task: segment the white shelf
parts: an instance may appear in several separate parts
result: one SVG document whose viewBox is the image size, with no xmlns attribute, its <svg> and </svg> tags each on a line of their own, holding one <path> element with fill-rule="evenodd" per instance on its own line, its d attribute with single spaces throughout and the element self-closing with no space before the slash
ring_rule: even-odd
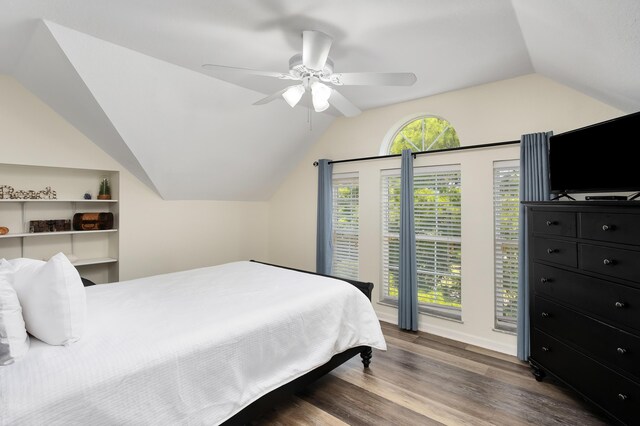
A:
<svg viewBox="0 0 640 426">
<path fill-rule="evenodd" d="M 0 226 L 7 227 L 10 231 L 7 235 L 0 235 L 0 258 L 15 258 L 24 257 L 36 259 L 47 259 L 56 253 L 60 252 L 73 254 L 76 260 L 73 264 L 78 267 L 84 277 L 96 283 L 114 282 L 119 280 L 119 247 L 120 241 L 118 227 L 120 209 L 119 204 L 119 171 L 113 170 L 82 169 L 11 164 L 5 164 L 0 161 L 1 186 L 5 184 L 17 190 L 51 188 L 58 197 L 54 199 L 31 199 L 27 198 L 11 199 L 5 190 L 2 195 L 6 198 L 0 198 Z M 29 232 L 29 223 L 33 220 L 69 220 L 79 212 L 113 213 L 115 229 L 103 230 L 73 230 L 73 226 L 66 231 L 54 232 Z M 97 198 L 100 183 L 104 177 L 109 178 L 112 199 L 104 200 Z M 94 194 L 92 199 L 86 199 L 82 196 L 86 193 Z"/>
<path fill-rule="evenodd" d="M 109 230 L 97 230 L 75 231 L 46 232 L 32 233 L 9 233 L 4 235 L 0 235 L 0 239 L 5 238 L 11 238 L 34 237 L 50 236 L 59 235 L 68 235 L 83 234 L 106 233 L 117 232 L 117 229 L 111 229 Z"/>
<path fill-rule="evenodd" d="M 41 203 L 87 203 L 116 203 L 119 201 L 115 199 L 106 200 L 90 199 L 91 200 L 83 199 L 0 199 L 0 203 L 32 203 L 36 202 Z"/>
<path fill-rule="evenodd" d="M 75 266 L 84 266 L 101 264 L 114 263 L 118 261 L 118 259 L 106 257 L 104 258 L 97 258 L 79 259 L 71 263 Z"/>
</svg>

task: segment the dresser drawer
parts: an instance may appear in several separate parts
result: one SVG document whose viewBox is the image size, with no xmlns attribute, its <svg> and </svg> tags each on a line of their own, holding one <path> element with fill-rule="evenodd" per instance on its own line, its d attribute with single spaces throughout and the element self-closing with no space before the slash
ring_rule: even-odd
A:
<svg viewBox="0 0 640 426">
<path fill-rule="evenodd" d="M 627 379 L 588 357 L 574 350 L 548 335 L 538 330 L 533 330 L 532 335 L 531 358 L 555 375 L 563 380 L 621 421 L 628 424 L 637 424 L 638 418 L 638 408 L 640 404 L 640 386 L 636 383 Z"/>
<path fill-rule="evenodd" d="M 560 240 L 535 237 L 533 247 L 533 256 L 535 259 L 573 267 L 577 267 L 577 244 L 573 242 Z"/>
<path fill-rule="evenodd" d="M 640 244 L 640 215 L 636 214 L 625 214 L 585 213 L 579 213 L 579 237 L 582 238 L 608 242 L 612 242 L 626 244 Z"/>
<path fill-rule="evenodd" d="M 618 249 L 602 246 L 586 244 L 580 244 L 580 261 L 581 269 L 623 279 L 640 283 L 640 252 L 630 250 Z"/>
<path fill-rule="evenodd" d="M 576 237 L 576 217 L 575 213 L 571 212 L 542 211 L 537 210 L 534 211 L 532 223 L 534 233 L 539 234 L 543 234 L 555 236 L 565 236 Z"/>
<path fill-rule="evenodd" d="M 640 331 L 640 290 L 599 279 L 564 270 L 551 266 L 534 263 L 531 285 L 535 294 L 547 297 L 589 313 L 603 320 L 612 322 L 622 327 L 634 329 Z"/>
<path fill-rule="evenodd" d="M 640 380 L 640 337 L 625 332 L 542 298 L 536 297 L 532 314 L 535 327 L 561 341 L 572 344 L 604 364 L 624 371 Z"/>
</svg>

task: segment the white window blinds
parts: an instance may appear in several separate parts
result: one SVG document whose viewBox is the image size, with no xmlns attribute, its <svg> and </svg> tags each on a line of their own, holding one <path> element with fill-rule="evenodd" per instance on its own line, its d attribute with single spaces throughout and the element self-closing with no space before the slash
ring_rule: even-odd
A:
<svg viewBox="0 0 640 426">
<path fill-rule="evenodd" d="M 518 245 L 519 223 L 519 192 L 520 172 L 518 160 L 494 162 L 494 253 L 495 275 L 495 329 L 516 332 L 518 283 Z"/>
<path fill-rule="evenodd" d="M 338 174 L 333 176 L 333 244 L 332 275 L 343 278 L 358 279 L 359 271 L 359 250 L 358 246 L 359 230 L 359 184 L 357 174 Z"/>
<path fill-rule="evenodd" d="M 459 166 L 439 166 L 414 168 L 414 215 L 416 238 L 416 252 L 418 283 L 418 300 L 421 310 L 438 315 L 460 319 L 461 311 L 461 175 Z M 400 181 L 399 170 L 382 172 L 382 212 L 383 298 L 388 302 L 397 302 L 398 290 L 400 191 Z"/>
</svg>

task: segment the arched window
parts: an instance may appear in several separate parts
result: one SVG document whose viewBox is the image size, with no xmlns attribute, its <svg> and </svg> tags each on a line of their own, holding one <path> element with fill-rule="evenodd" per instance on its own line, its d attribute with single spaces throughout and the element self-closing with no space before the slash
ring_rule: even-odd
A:
<svg viewBox="0 0 640 426">
<path fill-rule="evenodd" d="M 388 146 L 387 154 L 401 154 L 402 150 L 406 149 L 410 149 L 414 152 L 438 150 L 449 148 L 459 147 L 460 143 L 456 131 L 447 120 L 433 116 L 421 116 L 410 121 L 402 126 L 394 136 Z"/>
</svg>

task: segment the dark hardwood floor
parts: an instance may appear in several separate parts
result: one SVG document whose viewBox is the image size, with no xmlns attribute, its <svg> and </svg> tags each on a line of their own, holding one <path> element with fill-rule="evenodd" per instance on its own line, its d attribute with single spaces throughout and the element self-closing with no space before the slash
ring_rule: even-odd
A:
<svg viewBox="0 0 640 426">
<path fill-rule="evenodd" d="M 258 425 L 474 425 L 608 425 L 606 418 L 572 392 L 547 378 L 541 383 L 535 381 L 527 364 L 519 362 L 516 358 L 462 343 L 423 333 L 400 332 L 393 324 L 381 323 L 389 347 L 386 352 L 375 350 L 370 370 L 364 370 L 359 357 L 354 358 L 315 383 L 305 391 L 291 398 L 254 423 Z"/>
</svg>

